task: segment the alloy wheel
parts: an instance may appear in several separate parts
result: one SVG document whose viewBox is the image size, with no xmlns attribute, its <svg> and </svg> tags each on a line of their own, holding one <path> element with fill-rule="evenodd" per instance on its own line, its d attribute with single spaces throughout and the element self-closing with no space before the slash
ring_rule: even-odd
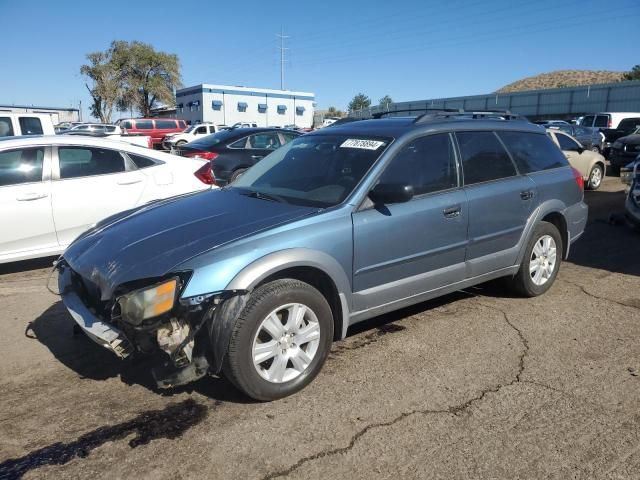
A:
<svg viewBox="0 0 640 480">
<path fill-rule="evenodd" d="M 317 354 L 320 340 L 320 324 L 316 315 L 309 307 L 299 303 L 293 303 L 279 306 L 263 319 L 255 335 L 251 352 L 254 367 L 260 376 L 271 383 L 283 383 L 295 379 L 307 369 Z"/>
<path fill-rule="evenodd" d="M 599 168 L 594 168 L 591 173 L 589 183 L 591 187 L 595 189 L 595 188 L 599 187 L 602 181 L 602 170 Z"/>
<path fill-rule="evenodd" d="M 532 251 L 530 261 L 529 272 L 533 283 L 538 286 L 544 285 L 552 276 L 555 270 L 557 260 L 556 255 L 556 244 L 554 239 L 549 235 L 545 235 L 537 240 Z"/>
</svg>

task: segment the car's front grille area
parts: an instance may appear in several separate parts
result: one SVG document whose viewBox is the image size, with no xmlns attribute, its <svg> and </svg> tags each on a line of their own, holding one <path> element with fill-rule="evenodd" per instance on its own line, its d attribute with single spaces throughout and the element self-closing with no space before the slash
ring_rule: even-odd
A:
<svg viewBox="0 0 640 480">
<path fill-rule="evenodd" d="M 104 319 L 110 319 L 110 302 L 101 301 L 101 292 L 99 286 L 71 270 L 71 277 L 74 290 L 89 309 L 98 316 Z"/>
</svg>

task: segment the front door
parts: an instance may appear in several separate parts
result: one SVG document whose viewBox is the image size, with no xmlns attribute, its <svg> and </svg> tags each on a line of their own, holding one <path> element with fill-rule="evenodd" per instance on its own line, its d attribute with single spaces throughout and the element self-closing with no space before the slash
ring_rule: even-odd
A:
<svg viewBox="0 0 640 480">
<path fill-rule="evenodd" d="M 469 240 L 466 257 L 467 267 L 467 277 L 471 278 L 514 265 L 519 253 L 517 245 L 523 234 L 529 216 L 532 210 L 533 200 L 537 194 L 534 182 L 527 175 L 518 175 L 515 165 L 495 133 L 487 131 L 456 132 L 461 155 L 464 177 L 465 190 L 469 204 Z"/>
<path fill-rule="evenodd" d="M 63 246 L 70 244 L 76 237 L 95 223 L 111 215 L 136 206 L 144 190 L 147 177 L 137 170 L 128 170 L 125 159 L 119 151 L 95 147 L 75 146 L 60 146 L 57 150 L 59 165 L 52 184 L 52 209 L 59 243 Z"/>
<path fill-rule="evenodd" d="M 0 152 L 0 261 L 21 258 L 40 252 L 55 251 L 58 247 L 51 211 L 50 150 L 43 146 L 7 150 Z"/>
<path fill-rule="evenodd" d="M 361 311 L 396 302 L 464 279 L 464 263 L 467 235 L 468 211 L 465 193 L 458 186 L 458 168 L 451 137 L 447 134 L 436 134 L 418 138 L 408 143 L 392 160 L 379 179 L 379 184 L 400 184 L 413 186 L 415 196 L 410 202 L 372 206 L 353 213 L 354 251 L 353 279 L 354 299 L 354 310 Z"/>
</svg>

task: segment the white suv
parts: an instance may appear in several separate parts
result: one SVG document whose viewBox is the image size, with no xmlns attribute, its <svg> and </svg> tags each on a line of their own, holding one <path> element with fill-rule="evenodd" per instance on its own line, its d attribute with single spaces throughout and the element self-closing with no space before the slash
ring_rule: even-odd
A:
<svg viewBox="0 0 640 480">
<path fill-rule="evenodd" d="M 211 134 L 216 133 L 222 129 L 221 127 L 213 124 L 198 124 L 188 127 L 184 132 L 167 134 L 162 141 L 163 148 L 169 150 L 175 147 L 177 147 L 192 141 L 198 137 Z"/>
<path fill-rule="evenodd" d="M 42 114 L 19 113 L 5 112 L 0 112 L 0 137 L 31 135 L 55 135 L 53 123 L 50 115 Z"/>
</svg>

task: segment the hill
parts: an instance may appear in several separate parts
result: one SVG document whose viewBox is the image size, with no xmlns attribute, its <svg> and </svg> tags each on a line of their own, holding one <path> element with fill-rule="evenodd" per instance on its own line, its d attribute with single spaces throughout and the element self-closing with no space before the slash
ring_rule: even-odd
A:
<svg viewBox="0 0 640 480">
<path fill-rule="evenodd" d="M 505 93 L 539 89 L 545 89 L 574 86 L 617 82 L 623 79 L 624 72 L 583 70 L 561 70 L 552 72 L 545 73 L 525 78 L 509 84 L 499 89 L 496 93 Z"/>
</svg>

